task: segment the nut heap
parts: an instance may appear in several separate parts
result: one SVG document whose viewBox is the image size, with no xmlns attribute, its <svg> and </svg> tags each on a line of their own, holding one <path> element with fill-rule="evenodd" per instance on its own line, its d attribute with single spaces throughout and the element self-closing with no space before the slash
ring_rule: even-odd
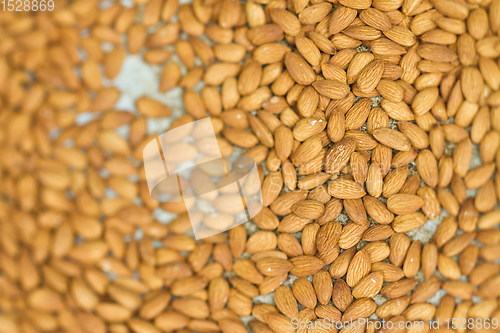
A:
<svg viewBox="0 0 500 333">
<path fill-rule="evenodd" d="M 448 327 L 445 320 L 500 320 L 500 208 L 500 179 L 495 171 L 500 165 L 500 0 L 213 0 L 194 0 L 188 5 L 175 0 L 134 0 L 133 7 L 116 1 L 56 1 L 54 12 L 0 12 L 0 333 L 72 332 L 76 333 L 133 332 L 267 333 L 376 332 L 373 326 L 348 326 L 338 329 L 293 327 L 292 321 L 316 323 L 325 319 L 346 321 L 376 317 L 393 323 L 426 321 L 420 329 L 382 328 L 380 333 L 424 333 L 430 330 L 427 320 L 440 320 L 439 332 L 491 332 L 499 330 L 483 325 Z M 197 242 L 189 233 L 191 226 L 184 203 L 158 203 L 149 194 L 141 158 L 144 147 L 159 134 L 148 132 L 147 121 L 171 116 L 170 107 L 146 95 L 136 100 L 136 113 L 114 109 L 121 93 L 113 84 L 127 56 L 139 53 L 146 63 L 161 69 L 159 93 L 181 88 L 186 113 L 172 122 L 170 129 L 210 116 L 224 155 L 239 147 L 260 164 L 264 208 L 253 221 Z M 430 241 L 413 238 L 413 231 L 438 218 L 440 222 Z M 179 214 L 168 225 L 158 221 L 158 211 Z M 91 112 L 94 119 L 85 123 L 78 122 L 79 114 Z M 443 295 L 438 303 L 428 301 L 440 291 Z M 273 293 L 273 298 L 254 298 Z"/>
</svg>

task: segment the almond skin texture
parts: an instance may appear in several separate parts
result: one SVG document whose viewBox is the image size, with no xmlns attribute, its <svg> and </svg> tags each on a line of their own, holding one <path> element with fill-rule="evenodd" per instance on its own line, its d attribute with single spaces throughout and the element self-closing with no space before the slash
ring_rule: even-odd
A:
<svg viewBox="0 0 500 333">
<path fill-rule="evenodd" d="M 292 52 L 285 53 L 285 65 L 289 71 L 290 75 L 294 81 L 300 84 L 307 85 L 311 84 L 314 80 L 315 76 L 314 72 L 310 66 L 305 60 L 304 58 L 297 54 Z"/>
<path fill-rule="evenodd" d="M 290 272 L 292 274 L 296 276 L 301 277 L 309 276 L 314 274 L 322 268 L 324 264 L 321 260 L 315 257 L 311 256 L 300 256 L 289 259 L 294 266 Z"/>
<path fill-rule="evenodd" d="M 359 74 L 357 81 L 357 85 L 361 92 L 366 93 L 371 92 L 377 86 L 381 79 L 384 69 L 384 62 L 380 60 L 375 60 L 367 65 Z"/>
<path fill-rule="evenodd" d="M 329 183 L 328 190 L 329 194 L 336 198 L 343 199 L 357 199 L 363 197 L 366 193 L 361 186 L 357 183 L 353 181 L 339 178 Z"/>
<path fill-rule="evenodd" d="M 409 214 L 414 212 L 421 208 L 424 204 L 424 200 L 420 197 L 415 195 L 403 194 L 395 194 L 390 197 L 387 201 L 387 208 L 393 213 L 399 215 Z"/>
<path fill-rule="evenodd" d="M 363 250 L 356 253 L 353 258 L 350 264 L 347 272 L 346 281 L 351 287 L 355 286 L 362 278 L 366 276 L 371 269 L 370 260 L 368 253 Z"/>
<path fill-rule="evenodd" d="M 354 287 L 353 292 L 353 296 L 357 299 L 365 297 L 371 298 L 377 294 L 382 287 L 383 281 L 383 272 L 375 272 L 366 276 L 358 282 L 358 284 Z"/>
<path fill-rule="evenodd" d="M 324 209 L 324 205 L 318 201 L 314 200 L 304 200 L 306 201 L 301 201 L 294 204 L 291 208 L 292 212 L 301 218 L 310 219 L 316 219 L 322 216 Z"/>
<path fill-rule="evenodd" d="M 411 144 L 409 140 L 405 135 L 400 132 L 387 128 L 383 128 L 374 130 L 373 135 L 377 141 L 391 148 L 402 151 L 407 151 L 411 149 Z"/>
<path fill-rule="evenodd" d="M 348 86 L 344 83 L 334 80 L 319 80 L 321 81 L 316 81 L 312 84 L 319 94 L 332 99 L 341 99 L 345 97 L 349 91 Z"/>
<path fill-rule="evenodd" d="M 305 278 L 298 278 L 294 283 L 292 287 L 293 294 L 299 303 L 308 308 L 314 308 L 317 303 L 316 293 L 310 281 Z"/>
<path fill-rule="evenodd" d="M 375 302 L 368 298 L 363 298 L 353 302 L 346 310 L 342 316 L 342 320 L 345 321 L 355 320 L 360 318 L 364 318 L 368 317 L 375 312 L 376 306 Z"/>
<path fill-rule="evenodd" d="M 329 222 L 321 227 L 318 232 L 316 237 L 316 247 L 319 252 L 324 252 L 334 247 L 337 243 L 340 237 L 342 226 L 337 222 Z"/>
<path fill-rule="evenodd" d="M 341 140 L 331 147 L 327 153 L 325 160 L 325 171 L 333 174 L 339 172 L 349 161 L 351 154 L 355 151 L 356 144 L 354 140 L 349 138 L 346 138 Z"/>
</svg>

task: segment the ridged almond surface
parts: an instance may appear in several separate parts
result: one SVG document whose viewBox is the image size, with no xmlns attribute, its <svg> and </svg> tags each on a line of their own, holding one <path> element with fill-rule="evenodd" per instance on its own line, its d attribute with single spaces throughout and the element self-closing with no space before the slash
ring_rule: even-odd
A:
<svg viewBox="0 0 500 333">
<path fill-rule="evenodd" d="M 323 147 L 321 139 L 319 136 L 313 136 L 308 138 L 294 151 L 290 157 L 291 161 L 295 165 L 300 165 L 306 163 L 311 160 L 318 155 Z"/>
<path fill-rule="evenodd" d="M 299 303 L 306 307 L 311 309 L 315 308 L 317 303 L 317 299 L 315 291 L 310 281 L 303 277 L 296 280 L 295 281 L 292 287 L 293 294 Z"/>
<path fill-rule="evenodd" d="M 377 305 L 372 299 L 368 298 L 361 298 L 361 299 L 354 301 L 345 311 L 342 317 L 342 321 L 346 321 L 355 320 L 361 318 L 366 318 L 375 312 Z"/>
<path fill-rule="evenodd" d="M 361 92 L 366 93 L 371 92 L 377 86 L 381 79 L 384 69 L 384 62 L 380 60 L 375 60 L 363 68 L 359 74 L 357 80 L 357 86 Z"/>
<path fill-rule="evenodd" d="M 399 215 L 409 214 L 414 212 L 420 209 L 424 203 L 424 200 L 420 196 L 407 194 L 394 194 L 388 198 L 387 203 L 387 208 L 393 213 Z"/>
<path fill-rule="evenodd" d="M 340 223 L 336 222 L 330 222 L 321 226 L 317 234 L 316 243 L 316 247 L 319 252 L 325 252 L 330 249 L 334 247 L 337 243 L 340 237 L 342 227 Z"/>
<path fill-rule="evenodd" d="M 403 151 L 407 151 L 411 149 L 411 144 L 408 138 L 402 133 L 392 129 L 386 128 L 381 128 L 373 131 L 373 135 L 375 139 L 386 146 L 396 150 Z"/>
<path fill-rule="evenodd" d="M 291 269 L 290 273 L 296 276 L 300 277 L 304 277 L 312 275 L 319 271 L 325 264 L 319 259 L 313 256 L 309 256 L 303 255 L 305 256 L 297 256 L 288 260 L 295 266 Z"/>
<path fill-rule="evenodd" d="M 363 197 L 366 193 L 360 184 L 355 182 L 351 180 L 339 178 L 329 183 L 328 190 L 329 194 L 336 198 L 343 199 L 357 199 Z"/>
<path fill-rule="evenodd" d="M 365 297 L 369 298 L 373 298 L 379 291 L 382 287 L 383 281 L 384 281 L 383 276 L 383 272 L 377 272 L 371 273 L 359 281 L 353 289 L 352 294 L 356 299 L 364 298 Z"/>
<path fill-rule="evenodd" d="M 292 212 L 301 218 L 310 219 L 316 219 L 322 216 L 324 211 L 324 205 L 320 202 L 316 200 L 303 200 L 305 201 L 300 201 L 294 204 L 291 208 Z"/>
<path fill-rule="evenodd" d="M 300 84 L 304 85 L 308 85 L 314 82 L 315 78 L 315 74 L 313 70 L 304 58 L 301 55 L 291 52 L 286 53 L 284 58 L 285 60 L 285 65 L 287 68 L 290 75 L 294 81 Z"/>
<path fill-rule="evenodd" d="M 354 140 L 349 138 L 344 138 L 335 144 L 329 149 L 325 158 L 325 171 L 333 174 L 339 172 L 349 161 L 351 154 L 354 152 L 356 145 Z"/>
<path fill-rule="evenodd" d="M 313 87 L 317 90 L 319 94 L 332 99 L 342 99 L 348 94 L 349 90 L 348 86 L 344 83 L 334 80 L 320 80 L 312 83 Z"/>
<path fill-rule="evenodd" d="M 346 281 L 352 288 L 364 277 L 370 272 L 371 268 L 370 258 L 368 254 L 365 250 L 361 250 L 356 253 L 352 259 L 350 263 L 347 272 Z"/>
<path fill-rule="evenodd" d="M 285 286 L 281 286 L 275 290 L 274 295 L 274 299 L 277 307 L 280 312 L 291 318 L 296 318 L 298 315 L 298 311 L 297 302 L 294 296 L 290 287 Z"/>
</svg>

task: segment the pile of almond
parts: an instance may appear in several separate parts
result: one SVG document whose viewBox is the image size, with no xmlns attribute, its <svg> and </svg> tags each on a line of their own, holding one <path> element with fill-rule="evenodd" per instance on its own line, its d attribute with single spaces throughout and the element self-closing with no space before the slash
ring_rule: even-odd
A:
<svg viewBox="0 0 500 333">
<path fill-rule="evenodd" d="M 497 332 L 500 318 L 500 179 L 495 171 L 500 164 L 500 0 L 196 0 L 182 5 L 176 0 L 136 0 L 130 1 L 56 0 L 54 11 L 0 11 L 0 333 L 70 332 L 75 333 L 128 333 L 245 333 L 358 333 Z M 170 118 L 169 130 L 210 116 L 217 135 L 218 148 L 195 145 L 189 149 L 230 155 L 236 147 L 259 163 L 264 209 L 250 222 L 196 242 L 184 203 L 154 201 L 149 194 L 142 158 L 144 146 L 159 135 L 148 130 L 148 123 Z M 171 107 L 148 95 L 136 99 L 134 112 L 114 109 L 122 93 L 113 83 L 127 58 L 136 55 L 160 72 L 158 93 L 181 90 L 185 114 L 173 120 Z M 352 325 L 328 329 L 312 323 L 364 319 L 391 321 L 394 328 Z M 419 227 L 430 229 L 438 225 L 431 239 L 416 238 Z M 403 328 L 396 323 L 426 321 L 423 327 Z M 158 217 L 164 212 L 176 214 L 167 224 Z M 83 113 L 93 115 L 89 122 L 78 121 Z M 429 326 L 429 320 L 439 321 L 439 328 Z"/>
</svg>

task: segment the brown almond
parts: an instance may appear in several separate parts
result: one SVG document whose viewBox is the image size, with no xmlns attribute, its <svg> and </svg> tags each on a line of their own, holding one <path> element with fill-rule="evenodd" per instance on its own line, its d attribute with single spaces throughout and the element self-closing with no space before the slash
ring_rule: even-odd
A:
<svg viewBox="0 0 500 333">
<path fill-rule="evenodd" d="M 319 271 L 325 264 L 319 259 L 313 256 L 309 256 L 303 255 L 305 256 L 298 256 L 290 259 L 290 262 L 295 266 L 291 269 L 290 273 L 296 276 L 300 277 L 304 277 L 312 275 Z"/>
<path fill-rule="evenodd" d="M 361 318 L 366 318 L 370 316 L 370 315 L 374 313 L 377 307 L 376 303 L 370 298 L 363 298 L 353 302 L 345 311 L 342 317 L 342 321 L 346 321 L 355 320 Z"/>
<path fill-rule="evenodd" d="M 370 274 L 366 276 L 357 283 L 352 292 L 353 297 L 357 299 L 363 298 L 365 297 L 372 298 L 378 293 L 382 286 L 384 280 L 383 278 L 384 276 L 382 272 L 378 271 Z"/>
<path fill-rule="evenodd" d="M 312 83 L 312 86 L 316 89 L 319 94 L 327 97 L 333 99 L 342 99 L 348 94 L 349 90 L 346 84 L 339 81 L 333 80 L 320 80 Z"/>
<path fill-rule="evenodd" d="M 388 198 L 387 203 L 387 207 L 392 213 L 400 215 L 409 214 L 414 212 L 421 208 L 424 204 L 424 200 L 420 197 L 415 195 L 405 194 L 394 194 Z"/>
<path fill-rule="evenodd" d="M 349 161 L 351 155 L 354 151 L 356 146 L 354 140 L 349 138 L 344 138 L 331 147 L 327 153 L 325 160 L 325 171 L 326 171 L 332 174 L 339 172 Z"/>
<path fill-rule="evenodd" d="M 360 280 L 368 274 L 371 269 L 370 259 L 366 251 L 362 250 L 356 253 L 350 263 L 347 271 L 346 282 L 352 287 L 356 285 Z"/>
<path fill-rule="evenodd" d="M 363 189 L 360 184 L 347 179 L 338 178 L 328 184 L 328 193 L 336 198 L 343 199 L 357 199 L 362 197 L 367 193 Z"/>
<path fill-rule="evenodd" d="M 380 60 L 374 60 L 369 64 L 365 67 L 361 71 L 358 76 L 357 81 L 357 86 L 361 92 L 367 93 L 373 90 L 377 86 L 381 79 L 384 69 L 384 62 Z"/>
<path fill-rule="evenodd" d="M 387 128 L 381 128 L 373 131 L 373 135 L 375 139 L 386 146 L 390 147 L 390 148 L 402 151 L 407 151 L 411 149 L 411 144 L 409 140 L 405 135 L 400 132 Z"/>
</svg>

